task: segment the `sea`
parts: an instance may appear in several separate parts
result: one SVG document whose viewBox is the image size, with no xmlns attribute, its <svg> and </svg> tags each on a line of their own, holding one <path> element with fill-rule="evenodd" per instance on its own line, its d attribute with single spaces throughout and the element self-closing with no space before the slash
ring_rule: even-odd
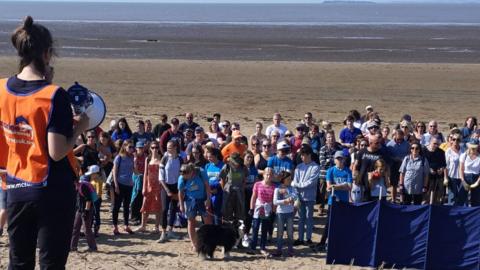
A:
<svg viewBox="0 0 480 270">
<path fill-rule="evenodd" d="M 129 3 L 46 2 L 0 1 L 0 55 L 11 55 L 13 51 L 9 42 L 10 33 L 26 15 L 31 15 L 35 20 L 51 29 L 61 55 L 71 57 L 142 58 L 235 60 L 335 61 L 425 62 L 456 62 L 475 63 L 480 62 L 480 3 L 458 4 L 418 4 L 410 3 L 380 4 L 369 2 L 343 2 L 329 1 L 317 4 L 215 4 Z"/>
</svg>

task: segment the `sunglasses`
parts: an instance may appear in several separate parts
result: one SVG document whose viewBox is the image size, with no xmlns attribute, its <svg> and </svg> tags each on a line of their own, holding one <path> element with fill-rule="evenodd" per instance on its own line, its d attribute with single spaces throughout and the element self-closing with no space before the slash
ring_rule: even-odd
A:
<svg viewBox="0 0 480 270">
<path fill-rule="evenodd" d="M 97 138 L 94 136 L 87 136 L 87 138 Z"/>
<path fill-rule="evenodd" d="M 408 126 L 400 126 L 403 128 L 408 128 Z"/>
<path fill-rule="evenodd" d="M 253 146 L 257 146 L 259 144 L 255 143 L 250 144 Z"/>
<path fill-rule="evenodd" d="M 288 135 L 285 135 L 285 137 L 292 137 L 294 135 L 290 134 L 286 134 Z"/>
<path fill-rule="evenodd" d="M 150 147 L 150 149 L 155 150 L 155 149 L 159 149 L 159 147 L 155 147 L 157 146 L 153 147 Z"/>
<path fill-rule="evenodd" d="M 367 144 L 360 144 L 360 147 L 367 147 Z"/>
<path fill-rule="evenodd" d="M 276 135 L 272 135 L 273 138 L 278 138 L 280 136 Z"/>
<path fill-rule="evenodd" d="M 436 128 L 438 126 L 432 125 L 428 126 L 431 127 L 435 127 Z"/>
<path fill-rule="evenodd" d="M 189 173 L 185 170 L 180 170 L 180 174 L 183 175 L 187 174 Z"/>
<path fill-rule="evenodd" d="M 416 147 L 411 147 L 411 150 L 420 150 L 420 148 Z"/>
<path fill-rule="evenodd" d="M 460 141 L 460 139 L 456 138 L 451 138 L 452 141 Z"/>
<path fill-rule="evenodd" d="M 270 147 L 272 145 L 261 145 L 264 147 Z"/>
</svg>

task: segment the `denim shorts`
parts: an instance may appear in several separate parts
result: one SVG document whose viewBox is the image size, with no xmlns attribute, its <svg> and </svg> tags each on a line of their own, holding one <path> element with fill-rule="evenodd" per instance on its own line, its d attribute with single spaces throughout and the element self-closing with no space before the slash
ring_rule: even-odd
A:
<svg viewBox="0 0 480 270">
<path fill-rule="evenodd" d="M 7 199 L 7 191 L 2 189 L 1 187 L 0 190 L 0 209 L 6 209 Z"/>
<path fill-rule="evenodd" d="M 188 219 L 194 218 L 197 216 L 205 216 L 208 214 L 207 213 L 205 205 L 205 200 L 207 199 L 186 199 L 185 202 L 186 215 Z"/>
</svg>

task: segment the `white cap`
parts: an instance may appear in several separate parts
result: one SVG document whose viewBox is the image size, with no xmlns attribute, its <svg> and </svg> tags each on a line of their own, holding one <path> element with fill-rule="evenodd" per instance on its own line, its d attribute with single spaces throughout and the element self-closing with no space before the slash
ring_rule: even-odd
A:
<svg viewBox="0 0 480 270">
<path fill-rule="evenodd" d="M 290 148 L 290 145 L 287 143 L 283 141 L 281 143 L 280 141 L 277 145 L 277 150 L 288 149 Z"/>
<path fill-rule="evenodd" d="M 97 165 L 92 165 L 88 167 L 88 171 L 84 174 L 88 176 L 89 176 L 95 173 L 99 173 L 100 171 L 100 167 Z"/>
<path fill-rule="evenodd" d="M 366 109 L 367 111 L 371 109 L 372 110 L 373 110 L 373 106 L 372 105 L 368 105 L 365 107 L 365 111 Z"/>
</svg>

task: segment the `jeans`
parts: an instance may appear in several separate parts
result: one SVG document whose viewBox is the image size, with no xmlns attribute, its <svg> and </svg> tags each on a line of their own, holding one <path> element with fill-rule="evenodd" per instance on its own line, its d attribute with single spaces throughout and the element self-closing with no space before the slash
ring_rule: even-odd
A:
<svg viewBox="0 0 480 270">
<path fill-rule="evenodd" d="M 95 238 L 91 229 L 92 222 L 93 218 L 93 212 L 92 210 L 85 213 L 78 211 L 76 213 L 73 231 L 71 243 L 71 249 L 73 250 L 77 249 L 81 229 L 83 223 L 85 230 L 85 234 L 88 245 L 90 249 L 95 250 L 97 249 Z"/>
<path fill-rule="evenodd" d="M 10 247 L 9 259 L 10 257 L 9 269 L 35 269 L 35 258 L 37 243 L 39 248 L 39 255 L 40 269 L 44 270 L 49 269 L 65 269 L 65 265 L 69 254 L 75 210 L 75 197 L 74 188 L 72 184 L 72 190 L 67 190 L 62 194 L 51 194 L 37 201 L 17 202 L 12 202 L 7 205 L 8 222 L 8 228 Z"/>
<path fill-rule="evenodd" d="M 131 199 L 132 191 L 133 188 L 130 186 L 119 184 L 119 194 L 115 194 L 114 203 L 112 214 L 112 222 L 114 226 L 118 226 L 118 216 L 120 208 L 123 202 L 123 209 L 124 225 L 127 226 L 129 225 L 129 221 L 130 203 Z"/>
<path fill-rule="evenodd" d="M 250 201 L 251 199 L 253 186 L 247 185 L 246 189 L 245 190 L 245 212 L 248 213 L 250 210 Z M 249 233 L 251 229 L 252 225 L 252 216 L 247 214 L 246 217 L 245 222 L 245 233 Z"/>
<path fill-rule="evenodd" d="M 252 228 L 253 232 L 252 241 L 250 247 L 253 251 L 254 249 L 255 251 L 258 240 L 258 232 L 261 224 L 262 229 L 261 230 L 260 247 L 261 251 L 266 249 L 267 238 L 267 234 L 269 229 L 271 225 L 271 222 L 270 218 L 263 219 L 255 218 L 252 221 Z"/>
<path fill-rule="evenodd" d="M 470 203 L 472 207 L 479 206 L 480 204 L 480 187 L 476 187 L 478 188 L 470 189 Z M 469 173 L 465 174 L 465 180 L 467 183 L 467 184 L 471 185 L 475 183 L 479 177 L 479 175 L 477 174 L 467 174 Z"/>
<path fill-rule="evenodd" d="M 298 239 L 302 241 L 304 240 L 305 232 L 305 226 L 306 228 L 306 239 L 311 241 L 313 229 L 313 213 L 315 201 L 301 201 L 299 211 L 298 232 Z"/>
<path fill-rule="evenodd" d="M 452 191 L 454 204 L 456 206 L 465 206 L 467 203 L 468 195 L 468 191 L 466 191 L 461 182 L 461 179 L 455 178 L 449 178 L 449 188 L 451 193 Z"/>
<path fill-rule="evenodd" d="M 178 200 L 175 200 L 168 196 L 165 191 L 161 191 L 166 194 L 165 195 L 165 206 L 163 209 L 162 228 L 165 229 L 167 228 L 167 221 L 168 221 L 168 226 L 172 228 L 173 228 L 174 222 L 175 222 L 176 214 L 178 211 Z M 171 192 L 178 195 L 178 191 L 177 184 L 167 184 L 168 187 Z M 167 219 L 167 215 L 169 217 L 168 220 Z"/>
<path fill-rule="evenodd" d="M 294 213 L 292 212 L 290 213 L 277 213 L 277 249 L 280 250 L 282 249 L 283 235 L 284 231 L 284 227 L 286 226 L 287 232 L 287 240 L 288 250 L 291 251 L 293 250 L 293 221 Z"/>
</svg>

